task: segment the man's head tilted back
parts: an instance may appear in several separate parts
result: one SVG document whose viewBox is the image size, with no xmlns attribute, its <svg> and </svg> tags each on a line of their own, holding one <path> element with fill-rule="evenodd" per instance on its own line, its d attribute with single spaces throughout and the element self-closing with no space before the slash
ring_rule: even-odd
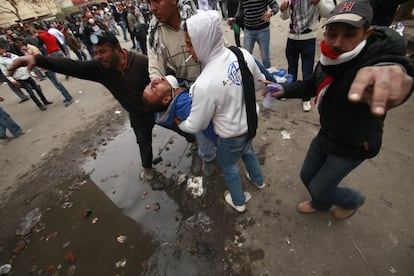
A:
<svg viewBox="0 0 414 276">
<path fill-rule="evenodd" d="M 145 87 L 143 94 L 143 99 L 144 103 L 151 111 L 156 112 L 160 112 L 166 110 L 173 99 L 175 95 L 174 91 L 180 87 L 177 80 L 173 75 L 167 75 L 167 76 L 152 80 L 150 84 Z"/>
</svg>

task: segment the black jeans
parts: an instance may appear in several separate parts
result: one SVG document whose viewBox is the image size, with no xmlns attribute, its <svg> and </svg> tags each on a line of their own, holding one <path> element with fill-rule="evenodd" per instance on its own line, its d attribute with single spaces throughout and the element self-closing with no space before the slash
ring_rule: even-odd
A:
<svg viewBox="0 0 414 276">
<path fill-rule="evenodd" d="M 47 103 L 48 101 L 45 97 L 39 85 L 34 81 L 32 77 L 27 78 L 29 79 L 22 80 L 18 80 L 20 84 L 29 94 L 31 98 L 35 103 L 38 107 L 41 107 L 42 105 Z M 43 104 L 41 103 L 34 93 L 33 90 L 35 90 L 39 96 Z"/>
<path fill-rule="evenodd" d="M 154 113 L 142 114 L 137 114 L 130 112 L 129 114 L 131 126 L 133 128 L 139 147 L 141 158 L 143 168 L 152 168 L 152 161 L 153 157 L 152 146 L 152 130 L 154 126 L 155 122 Z"/>
</svg>

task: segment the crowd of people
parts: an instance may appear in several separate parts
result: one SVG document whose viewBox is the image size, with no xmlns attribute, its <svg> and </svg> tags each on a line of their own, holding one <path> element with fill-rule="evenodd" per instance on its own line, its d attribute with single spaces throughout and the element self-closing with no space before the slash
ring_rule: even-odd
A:
<svg viewBox="0 0 414 276">
<path fill-rule="evenodd" d="M 74 37 L 84 34 L 83 42 L 92 59 L 83 58 L 81 53 L 77 60 L 71 59 L 65 46 L 66 42 L 64 33 L 62 42 L 58 25 L 50 24 L 48 30 L 36 23 L 28 29 L 31 31 L 3 41 L 0 47 L 3 60 L 10 56 L 10 61 L 2 66 L 2 72 L 13 85 L 17 82 L 26 89 L 39 108 L 52 103 L 45 99 L 32 77 L 17 78 L 19 71 L 31 72 L 36 67 L 49 78 L 48 71 L 102 83 L 129 113 L 130 122 L 138 142 L 143 170 L 140 176 L 147 181 L 156 181 L 158 172 L 153 168 L 152 135 L 154 124 L 162 125 L 184 136 L 188 141 L 197 142 L 203 175 L 210 176 L 216 172 L 215 162 L 216 158 L 223 173 L 227 190 L 224 195 L 225 202 L 238 212 L 244 212 L 251 195 L 243 190 L 239 162 L 243 160 L 249 181 L 260 190 L 266 187 L 265 178 L 252 143 L 259 123 L 255 91 L 263 89 L 276 98 L 301 98 L 308 102 L 313 96 L 320 115 L 321 129 L 311 143 L 300 174 L 302 180 L 310 195 L 310 199 L 299 203 L 297 207 L 298 211 L 305 214 L 331 210 L 334 217 L 341 220 L 352 216 L 365 200 L 364 194 L 339 185 L 343 178 L 366 159 L 375 157 L 380 150 L 383 125 L 387 111 L 402 104 L 412 94 L 414 70 L 406 56 L 403 38 L 391 29 L 371 26 L 375 14 L 368 0 L 345 0 L 336 5 L 330 0 L 316 0 L 283 2 L 280 7 L 282 17 L 290 21 L 286 54 L 289 70 L 295 77 L 295 82 L 287 84 L 270 83 L 259 63 L 252 54 L 254 43 L 258 41 L 264 67 L 270 67 L 269 38 L 269 19 L 279 12 L 279 6 L 275 0 L 260 1 L 240 0 L 239 8 L 230 22 L 233 27 L 243 21 L 245 49 L 236 47 L 226 48 L 222 19 L 216 10 L 197 11 L 197 5 L 191 0 L 155 0 L 121 10 L 116 6 L 113 18 L 120 26 L 125 25 L 124 40 L 128 29 L 134 49 L 122 49 L 109 16 L 104 17 L 107 23 L 98 19 L 99 11 L 85 10 L 78 28 L 74 31 L 69 27 Z M 326 18 L 319 62 L 313 68 L 319 15 Z M 24 45 L 32 45 L 44 51 L 18 54 Z M 303 80 L 297 80 L 299 55 L 302 60 Z M 147 32 L 145 43 L 137 34 L 141 30 Z M 28 89 L 29 85 L 36 90 L 42 102 Z M 66 104 L 73 101 L 64 95 Z M 21 42 L 22 47 L 16 46 L 16 41 Z M 12 135 L 21 135 L 19 130 Z"/>
</svg>

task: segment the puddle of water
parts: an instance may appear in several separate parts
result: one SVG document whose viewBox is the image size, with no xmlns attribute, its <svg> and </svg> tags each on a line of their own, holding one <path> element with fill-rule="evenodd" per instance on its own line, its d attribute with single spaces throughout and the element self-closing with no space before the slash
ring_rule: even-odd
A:
<svg viewBox="0 0 414 276">
<path fill-rule="evenodd" d="M 210 234 L 196 232 L 195 228 L 186 226 L 184 214 L 188 210 L 180 210 L 175 201 L 164 191 L 153 191 L 148 183 L 139 180 L 139 174 L 142 170 L 138 148 L 133 131 L 127 122 L 123 131 L 105 146 L 100 148 L 96 159 L 89 158 L 82 166 L 83 170 L 90 175 L 91 180 L 128 216 L 135 220 L 145 233 L 149 233 L 160 245 L 153 256 L 153 251 L 148 250 L 149 258 L 146 275 L 210 275 L 213 270 L 222 269 L 216 264 L 212 264 L 209 250 L 210 246 L 199 243 L 200 235 Z M 162 149 L 161 157 L 164 160 L 154 167 L 168 178 L 181 173 L 189 173 L 191 169 L 191 151 L 190 146 L 185 139 L 176 133 L 155 125 L 153 132 L 153 145 L 154 159 Z M 188 252 L 188 248 L 193 241 L 200 244 L 198 249 L 201 255 Z M 161 208 L 157 212 L 152 209 L 154 203 L 159 203 Z M 141 236 L 143 244 L 148 237 Z M 147 249 L 142 247 L 142 251 L 146 253 Z"/>
<path fill-rule="evenodd" d="M 148 183 L 144 182 L 139 179 L 139 174 L 142 170 L 138 147 L 133 130 L 129 126 L 129 121 L 123 131 L 104 147 L 100 148 L 96 159 L 89 158 L 82 166 L 83 170 L 90 175 L 91 180 L 119 207 L 124 211 L 124 213 L 133 219 L 146 230 L 153 234 L 160 243 L 170 241 L 174 239 L 179 223 L 176 219 L 178 207 L 176 203 L 163 191 L 153 191 Z M 158 156 L 159 151 L 164 148 L 161 154 L 163 161 L 154 166 L 158 171 L 162 172 L 167 178 L 180 171 L 185 172 L 189 172 L 191 164 L 191 158 L 187 156 L 189 151 L 186 140 L 174 132 L 155 125 L 153 132 L 153 147 L 154 157 Z M 157 211 L 153 210 L 153 203 L 159 203 L 161 208 Z M 171 166 L 164 166 L 169 162 Z"/>
</svg>

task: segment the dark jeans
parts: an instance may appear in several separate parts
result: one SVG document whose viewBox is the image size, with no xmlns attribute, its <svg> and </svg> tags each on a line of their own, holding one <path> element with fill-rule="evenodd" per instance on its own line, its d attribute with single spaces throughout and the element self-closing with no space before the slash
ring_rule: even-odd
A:
<svg viewBox="0 0 414 276">
<path fill-rule="evenodd" d="M 146 24 L 139 24 L 136 30 L 136 38 L 140 45 L 141 50 L 144 55 L 147 55 L 147 51 L 146 42 L 147 33 L 148 25 Z"/>
<path fill-rule="evenodd" d="M 314 66 L 315 52 L 315 47 L 316 39 L 300 40 L 296 40 L 288 38 L 285 52 L 288 63 L 288 73 L 292 75 L 295 82 L 297 80 L 298 70 L 299 58 L 301 58 L 302 66 L 302 77 L 303 79 L 307 76 L 313 73 Z M 309 101 L 311 98 L 303 98 L 303 101 Z"/>
<path fill-rule="evenodd" d="M 153 157 L 152 146 L 152 130 L 154 126 L 155 122 L 154 123 L 155 117 L 153 114 L 144 115 L 140 114 L 135 114 L 130 112 L 129 114 L 131 126 L 133 128 L 139 147 L 141 158 L 143 168 L 152 168 L 152 161 Z"/>
<path fill-rule="evenodd" d="M 62 83 L 57 80 L 56 73 L 52 71 L 49 70 L 45 72 L 45 74 L 47 77 L 52 83 L 61 93 L 66 101 L 71 101 L 72 99 L 72 97 Z"/>
<path fill-rule="evenodd" d="M 349 188 L 337 187 L 340 183 L 351 171 L 362 163 L 366 159 L 353 159 L 337 156 L 324 151 L 321 144 L 319 136 L 316 136 L 311 143 L 302 167 L 300 175 L 301 179 L 311 195 L 312 201 L 311 206 L 320 211 L 328 211 L 334 204 L 345 209 L 353 209 L 360 206 L 363 196 L 358 192 Z"/>
<path fill-rule="evenodd" d="M 30 97 L 35 103 L 38 107 L 41 107 L 42 105 L 47 103 L 48 101 L 45 97 L 39 85 L 34 81 L 32 77 L 27 78 L 29 79 L 23 80 L 18 80 L 22 87 L 29 93 Z M 39 101 L 39 100 L 34 93 L 33 90 L 35 90 L 39 96 L 42 102 Z"/>
</svg>

